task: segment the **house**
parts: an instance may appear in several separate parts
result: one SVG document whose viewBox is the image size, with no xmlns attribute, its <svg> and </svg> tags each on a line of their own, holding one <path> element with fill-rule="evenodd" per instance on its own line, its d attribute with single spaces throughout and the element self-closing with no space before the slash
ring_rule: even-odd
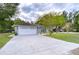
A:
<svg viewBox="0 0 79 59">
<path fill-rule="evenodd" d="M 39 25 L 35 25 L 31 24 L 33 25 L 16 25 L 15 28 L 15 33 L 18 35 L 33 35 L 43 33 L 45 32 L 45 28 L 43 26 Z"/>
</svg>

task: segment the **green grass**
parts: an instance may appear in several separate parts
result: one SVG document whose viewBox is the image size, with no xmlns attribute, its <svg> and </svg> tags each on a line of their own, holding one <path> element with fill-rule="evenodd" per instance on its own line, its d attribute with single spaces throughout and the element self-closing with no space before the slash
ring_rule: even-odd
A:
<svg viewBox="0 0 79 59">
<path fill-rule="evenodd" d="M 12 38 L 8 36 L 12 34 L 13 33 L 0 33 L 0 48 L 4 46 L 4 45 Z"/>
<path fill-rule="evenodd" d="M 64 33 L 54 33 L 51 35 L 47 35 L 50 37 L 51 37 L 61 40 L 69 42 L 75 43 L 79 44 L 79 34 L 78 33 L 76 34 Z"/>
</svg>

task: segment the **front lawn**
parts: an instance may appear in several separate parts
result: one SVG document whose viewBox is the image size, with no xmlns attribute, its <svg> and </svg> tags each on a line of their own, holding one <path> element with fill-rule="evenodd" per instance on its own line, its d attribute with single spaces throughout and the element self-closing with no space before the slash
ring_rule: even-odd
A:
<svg viewBox="0 0 79 59">
<path fill-rule="evenodd" d="M 12 34 L 13 33 L 0 33 L 0 48 L 4 46 L 4 45 L 12 38 L 8 36 Z"/>
<path fill-rule="evenodd" d="M 71 34 L 73 33 L 52 33 L 52 35 L 47 35 L 50 37 L 51 37 L 61 40 L 74 43 L 78 43 L 79 45 L 79 34 L 77 33 Z"/>
</svg>

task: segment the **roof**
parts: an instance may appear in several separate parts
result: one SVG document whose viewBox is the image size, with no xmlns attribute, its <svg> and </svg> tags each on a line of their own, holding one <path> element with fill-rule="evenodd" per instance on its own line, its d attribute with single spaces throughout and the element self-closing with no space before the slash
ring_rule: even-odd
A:
<svg viewBox="0 0 79 59">
<path fill-rule="evenodd" d="M 14 27 L 19 26 L 42 26 L 37 24 L 32 24 L 30 25 L 14 25 Z"/>
</svg>

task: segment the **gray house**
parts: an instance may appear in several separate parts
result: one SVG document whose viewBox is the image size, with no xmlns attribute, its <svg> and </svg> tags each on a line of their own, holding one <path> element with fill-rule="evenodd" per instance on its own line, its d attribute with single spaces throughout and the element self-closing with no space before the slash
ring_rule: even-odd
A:
<svg viewBox="0 0 79 59">
<path fill-rule="evenodd" d="M 33 35 L 43 33 L 45 32 L 45 28 L 43 26 L 39 25 L 16 25 L 15 28 L 15 33 L 18 35 Z"/>
</svg>

